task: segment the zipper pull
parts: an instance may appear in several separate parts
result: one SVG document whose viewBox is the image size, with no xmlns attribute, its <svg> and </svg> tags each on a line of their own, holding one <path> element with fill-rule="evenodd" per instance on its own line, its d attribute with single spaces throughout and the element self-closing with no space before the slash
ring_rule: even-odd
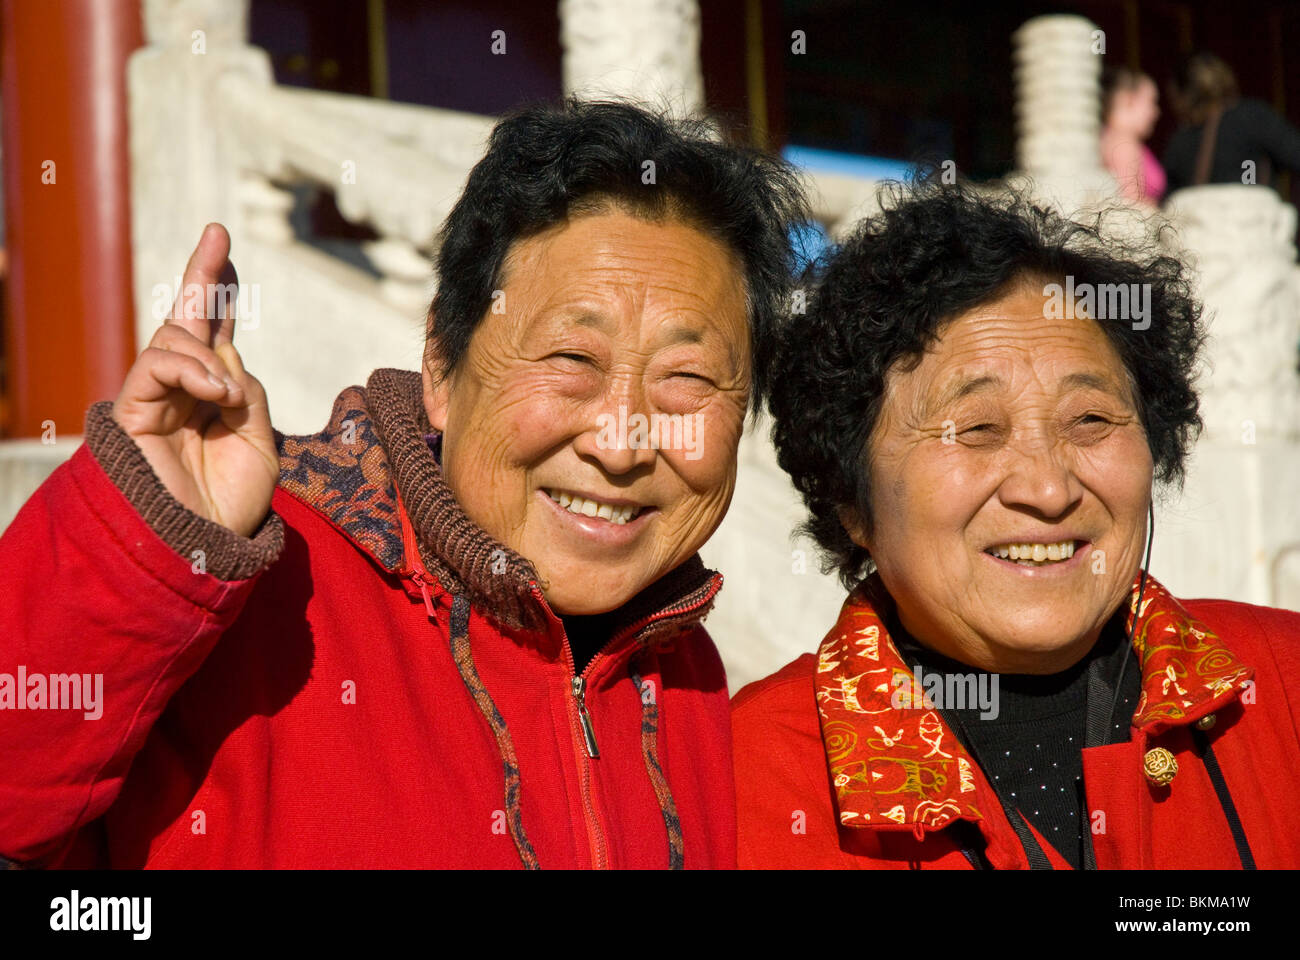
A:
<svg viewBox="0 0 1300 960">
<path fill-rule="evenodd" d="M 576 676 L 571 679 L 571 688 L 572 694 L 577 704 L 579 719 L 582 727 L 587 755 L 592 758 L 598 758 L 599 754 L 591 719 L 585 703 L 585 697 L 586 679 L 580 676 Z"/>
<path fill-rule="evenodd" d="M 435 623 L 437 622 L 436 613 L 431 597 L 427 582 L 421 574 L 417 571 L 412 574 L 412 579 L 419 584 L 426 607 L 428 618 Z"/>
</svg>

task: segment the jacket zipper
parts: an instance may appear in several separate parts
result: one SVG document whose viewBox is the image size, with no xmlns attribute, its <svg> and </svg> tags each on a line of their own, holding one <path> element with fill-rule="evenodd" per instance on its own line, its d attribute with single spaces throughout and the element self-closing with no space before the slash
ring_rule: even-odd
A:
<svg viewBox="0 0 1300 960">
<path fill-rule="evenodd" d="M 562 646 L 563 658 L 571 678 L 570 695 L 575 708 L 570 718 L 571 736 L 575 746 L 575 756 L 581 771 L 580 788 L 594 869 L 608 869 L 606 842 L 592 798 L 590 760 L 599 758 L 594 728 L 585 701 L 586 686 L 594 667 L 619 644 L 654 622 L 688 613 L 702 605 L 716 590 L 712 579 L 691 597 L 651 616 L 646 617 L 621 631 L 599 650 L 580 675 L 576 675 L 576 666 L 566 636 Z M 419 585 L 429 618 L 436 623 L 436 613 L 422 561 L 414 547 L 414 533 L 399 497 L 398 510 L 403 532 L 403 539 L 410 576 Z M 532 582 L 531 592 L 542 608 L 554 616 L 537 583 Z M 576 728 L 578 736 L 572 736 Z M 583 749 L 577 749 L 580 741 Z"/>
<path fill-rule="evenodd" d="M 605 839 L 594 805 L 591 788 L 590 758 L 596 758 L 594 729 L 585 702 L 587 676 L 585 670 L 582 676 L 575 676 L 575 663 L 566 637 L 562 647 L 563 660 L 570 678 L 570 731 L 575 757 L 580 773 L 580 792 L 593 869 L 608 869 Z M 537 583 L 532 583 L 531 592 L 546 611 L 551 611 Z"/>
<path fill-rule="evenodd" d="M 437 619 L 435 609 L 427 582 L 419 570 L 414 570 L 411 575 L 414 582 L 418 584 L 421 590 L 429 619 L 436 623 Z"/>
<path fill-rule="evenodd" d="M 585 701 L 586 679 L 582 676 L 576 676 L 571 678 L 571 691 L 576 703 L 588 758 L 598 758 L 599 754 L 594 731 Z"/>
<path fill-rule="evenodd" d="M 585 701 L 586 686 L 594 668 L 620 644 L 652 623 L 691 612 L 707 601 L 713 581 L 697 591 L 693 597 L 634 623 L 617 634 L 597 652 L 580 675 L 576 675 L 576 666 L 566 637 L 562 647 L 563 658 L 570 676 L 570 698 L 575 708 L 571 717 L 571 733 L 576 730 L 578 736 L 574 738 L 575 751 L 581 771 L 580 787 L 587 830 L 592 849 L 592 860 L 594 869 L 608 869 L 605 836 L 595 809 L 591 789 L 591 773 L 590 760 L 599 758 L 594 729 Z M 543 608 L 554 615 L 537 584 L 533 583 L 530 590 Z M 583 749 L 577 748 L 580 741 Z"/>
</svg>

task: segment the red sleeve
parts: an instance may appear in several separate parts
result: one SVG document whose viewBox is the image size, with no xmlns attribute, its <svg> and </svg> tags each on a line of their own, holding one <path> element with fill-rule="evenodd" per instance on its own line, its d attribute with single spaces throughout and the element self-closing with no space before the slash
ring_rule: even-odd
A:
<svg viewBox="0 0 1300 960">
<path fill-rule="evenodd" d="M 172 695 L 192 675 L 239 612 L 257 577 L 256 570 L 242 580 L 222 580 L 197 568 L 189 553 L 162 540 L 114 482 L 85 444 L 33 494 L 0 539 L 0 751 L 0 857 L 41 867 L 61 861 L 76 830 L 100 817 L 115 800 L 134 757 Z M 251 543 L 273 560 L 283 542 L 283 525 L 272 513 Z"/>
</svg>

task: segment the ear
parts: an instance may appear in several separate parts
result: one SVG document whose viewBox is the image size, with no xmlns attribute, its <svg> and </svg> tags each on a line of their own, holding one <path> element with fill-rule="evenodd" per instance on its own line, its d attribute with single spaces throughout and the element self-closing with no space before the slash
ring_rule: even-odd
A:
<svg viewBox="0 0 1300 960">
<path fill-rule="evenodd" d="M 431 425 L 436 431 L 445 432 L 451 393 L 451 375 L 444 373 L 446 365 L 436 339 L 431 335 L 434 325 L 433 314 L 430 310 L 426 333 L 426 344 L 422 365 L 423 403 Z"/>
<path fill-rule="evenodd" d="M 856 508 L 842 504 L 836 509 L 841 523 L 852 541 L 857 545 L 871 552 L 868 533 L 863 523 L 859 512 Z"/>
</svg>

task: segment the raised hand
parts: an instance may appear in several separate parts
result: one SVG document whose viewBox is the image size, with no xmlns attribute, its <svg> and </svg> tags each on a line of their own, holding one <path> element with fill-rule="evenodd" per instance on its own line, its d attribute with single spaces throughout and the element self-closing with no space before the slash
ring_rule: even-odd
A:
<svg viewBox="0 0 1300 960">
<path fill-rule="evenodd" d="M 235 320 L 232 297 L 223 299 L 222 317 L 207 317 L 209 284 L 237 284 L 237 276 L 229 260 L 230 238 L 222 224 L 210 223 L 205 228 L 187 264 L 182 285 L 170 315 L 132 366 L 113 405 L 113 417 L 140 447 L 156 474 L 174 497 L 188 509 L 243 536 L 250 536 L 266 517 L 279 474 L 278 460 L 264 387 L 246 371 L 233 343 Z"/>
</svg>

